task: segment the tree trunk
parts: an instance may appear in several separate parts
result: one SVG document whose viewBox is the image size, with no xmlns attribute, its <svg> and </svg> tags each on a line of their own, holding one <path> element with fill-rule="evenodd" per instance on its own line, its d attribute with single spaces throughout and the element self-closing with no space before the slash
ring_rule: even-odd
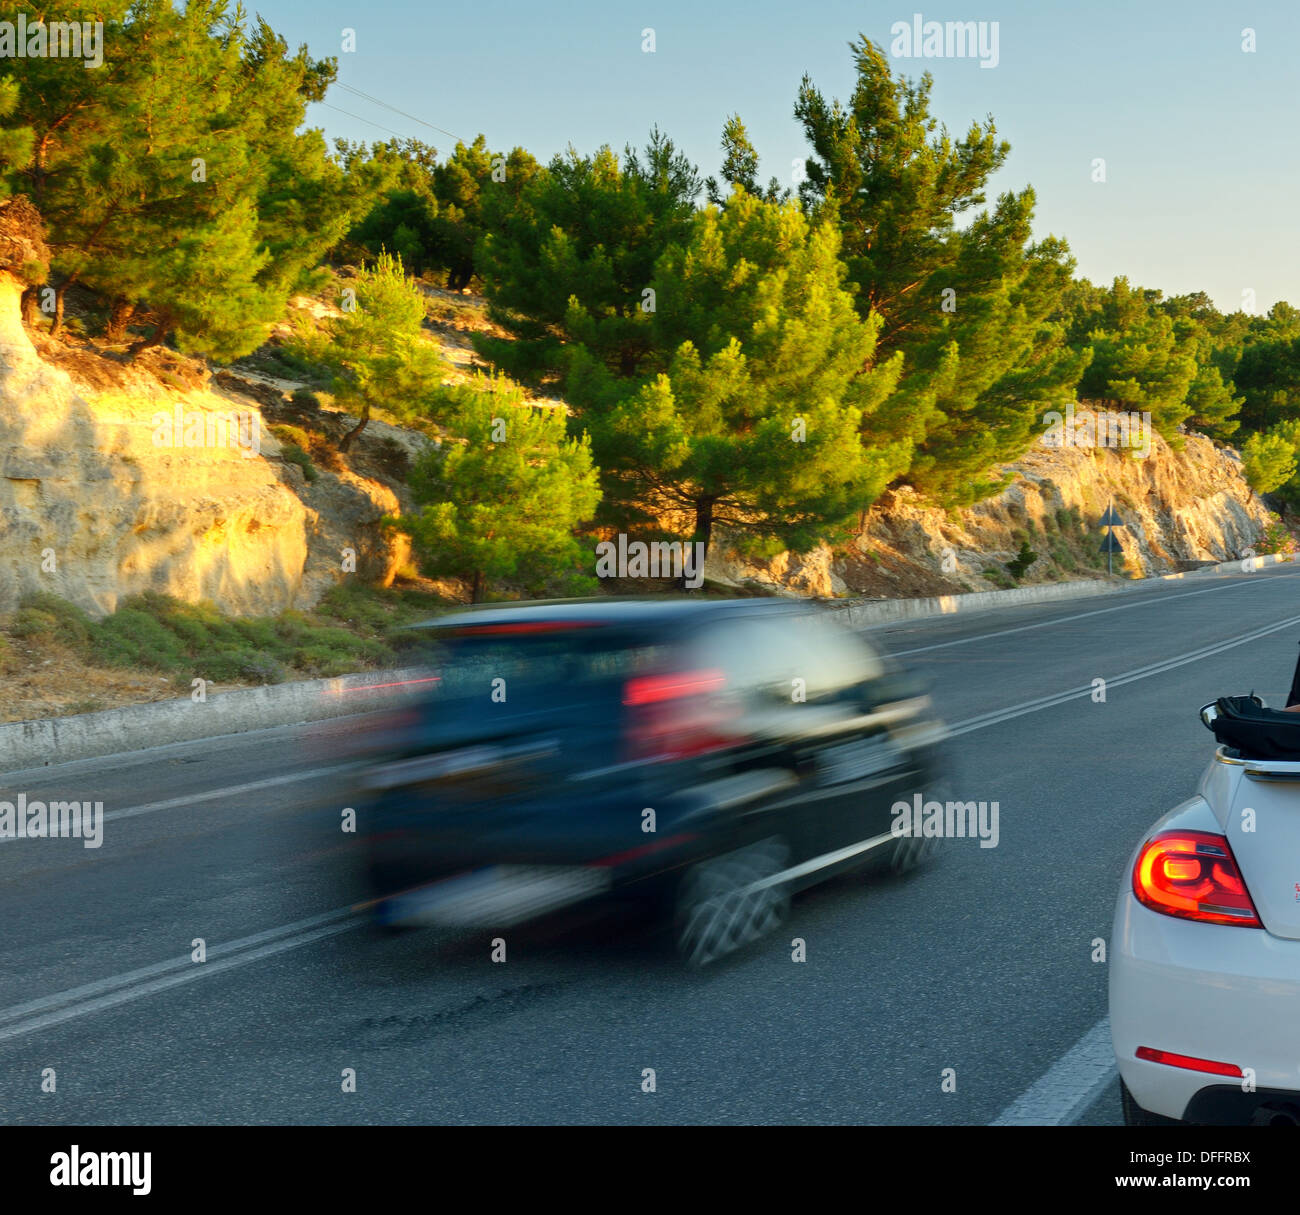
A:
<svg viewBox="0 0 1300 1215">
<path fill-rule="evenodd" d="M 702 542 L 704 546 L 699 564 L 699 570 L 703 570 L 703 565 L 708 555 L 714 519 L 715 499 L 711 496 L 696 499 L 696 513 L 695 530 L 692 542 Z M 693 589 L 685 587 L 685 576 L 682 580 L 683 589 Z M 702 581 L 700 586 L 697 590 L 702 588 Z"/>
<path fill-rule="evenodd" d="M 472 593 L 471 602 L 475 604 L 482 603 L 485 589 L 483 572 L 480 570 L 475 570 L 472 581 Z"/>
<path fill-rule="evenodd" d="M 694 540 L 704 542 L 704 553 L 706 557 L 711 539 L 715 501 L 711 496 L 696 500 L 696 522 Z"/>
<path fill-rule="evenodd" d="M 21 296 L 21 317 L 24 325 L 30 328 L 36 326 L 39 310 L 39 293 L 41 289 L 40 284 L 26 287 Z"/>
<path fill-rule="evenodd" d="M 170 330 L 173 322 L 171 316 L 165 313 L 161 313 L 157 316 L 154 329 L 148 338 L 141 340 L 131 347 L 128 355 L 129 361 L 134 361 L 145 350 L 160 344 Z"/>
<path fill-rule="evenodd" d="M 362 408 L 360 420 L 356 427 L 349 431 L 339 442 L 338 449 L 340 453 L 347 453 L 355 441 L 365 429 L 370 418 L 370 408 L 367 402 Z"/>
<path fill-rule="evenodd" d="M 124 341 L 128 334 L 128 328 L 135 312 L 135 303 L 119 297 L 112 302 L 104 335 L 106 340 L 113 343 L 118 343 Z"/>
<path fill-rule="evenodd" d="M 70 279 L 57 287 L 55 295 L 55 311 L 53 324 L 51 330 L 51 337 L 57 337 L 61 333 L 64 316 L 64 299 L 66 290 L 71 284 L 72 280 Z"/>
</svg>

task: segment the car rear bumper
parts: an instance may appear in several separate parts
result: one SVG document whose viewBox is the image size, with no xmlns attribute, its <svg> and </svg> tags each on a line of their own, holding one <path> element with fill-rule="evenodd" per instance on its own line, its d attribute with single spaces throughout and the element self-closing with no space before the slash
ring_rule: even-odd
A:
<svg viewBox="0 0 1300 1215">
<path fill-rule="evenodd" d="M 599 867 L 567 866 L 489 866 L 381 898 L 374 907 L 375 918 L 384 925 L 437 925 L 441 926 L 507 928 L 601 896 L 610 889 L 610 872 Z"/>
<path fill-rule="evenodd" d="M 1151 911 L 1125 889 L 1118 903 L 1110 954 L 1110 1023 L 1120 1074 L 1138 1104 L 1149 1112 L 1173 1118 L 1211 1122 L 1249 1122 L 1260 1107 L 1281 1108 L 1292 1104 L 1300 1114 L 1300 942 L 1278 938 L 1261 929 L 1198 923 Z M 1136 1058 L 1139 1046 L 1238 1066 L 1245 1075 L 1237 1078 Z"/>
</svg>

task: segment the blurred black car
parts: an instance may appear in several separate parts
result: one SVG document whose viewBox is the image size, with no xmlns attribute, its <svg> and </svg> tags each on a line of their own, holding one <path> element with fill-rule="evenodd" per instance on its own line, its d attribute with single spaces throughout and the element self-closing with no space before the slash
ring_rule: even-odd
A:
<svg viewBox="0 0 1300 1215">
<path fill-rule="evenodd" d="M 921 687 L 822 609 L 790 600 L 606 600 L 470 609 L 428 624 L 436 682 L 421 703 L 389 720 L 382 753 L 365 769 L 360 819 L 377 922 L 388 927 L 430 923 L 500 929 L 594 898 L 633 902 L 666 918 L 683 958 L 701 966 L 777 925 L 793 891 L 876 857 L 903 871 L 921 862 L 936 841 L 891 835 L 893 803 L 937 784 L 939 727 Z"/>
</svg>

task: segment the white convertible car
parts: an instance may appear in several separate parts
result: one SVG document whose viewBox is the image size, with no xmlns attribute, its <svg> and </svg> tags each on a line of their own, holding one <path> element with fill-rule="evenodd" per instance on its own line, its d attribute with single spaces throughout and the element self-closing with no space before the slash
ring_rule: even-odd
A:
<svg viewBox="0 0 1300 1215">
<path fill-rule="evenodd" d="M 1201 710 L 1201 718 L 1220 743 L 1195 795 L 1156 822 L 1135 851 L 1119 895 L 1111 943 L 1109 999 L 1112 1036 L 1121 1078 L 1125 1123 L 1149 1126 L 1174 1121 L 1215 1124 L 1300 1124 L 1300 713 L 1268 709 L 1254 696 L 1222 698 Z"/>
</svg>

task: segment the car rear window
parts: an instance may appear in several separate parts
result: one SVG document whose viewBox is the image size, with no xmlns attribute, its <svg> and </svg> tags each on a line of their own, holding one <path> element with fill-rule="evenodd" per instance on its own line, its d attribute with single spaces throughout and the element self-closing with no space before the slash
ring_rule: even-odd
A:
<svg viewBox="0 0 1300 1215">
<path fill-rule="evenodd" d="M 508 687 L 550 690 L 559 700 L 594 688 L 618 689 L 631 677 L 661 668 L 668 648 L 644 636 L 603 628 L 575 628 L 535 633 L 499 634 L 488 631 L 464 633 L 437 641 L 430 658 L 440 677 L 439 692 L 449 696 L 474 696 L 491 690 L 494 680 L 503 679 Z"/>
<path fill-rule="evenodd" d="M 884 669 L 876 654 L 855 635 L 833 621 L 809 612 L 775 612 L 732 620 L 712 627 L 692 642 L 691 648 L 696 664 L 721 668 L 734 686 L 763 688 L 789 695 L 794 679 L 802 680 L 808 699 L 834 695 L 878 677 Z"/>
</svg>

